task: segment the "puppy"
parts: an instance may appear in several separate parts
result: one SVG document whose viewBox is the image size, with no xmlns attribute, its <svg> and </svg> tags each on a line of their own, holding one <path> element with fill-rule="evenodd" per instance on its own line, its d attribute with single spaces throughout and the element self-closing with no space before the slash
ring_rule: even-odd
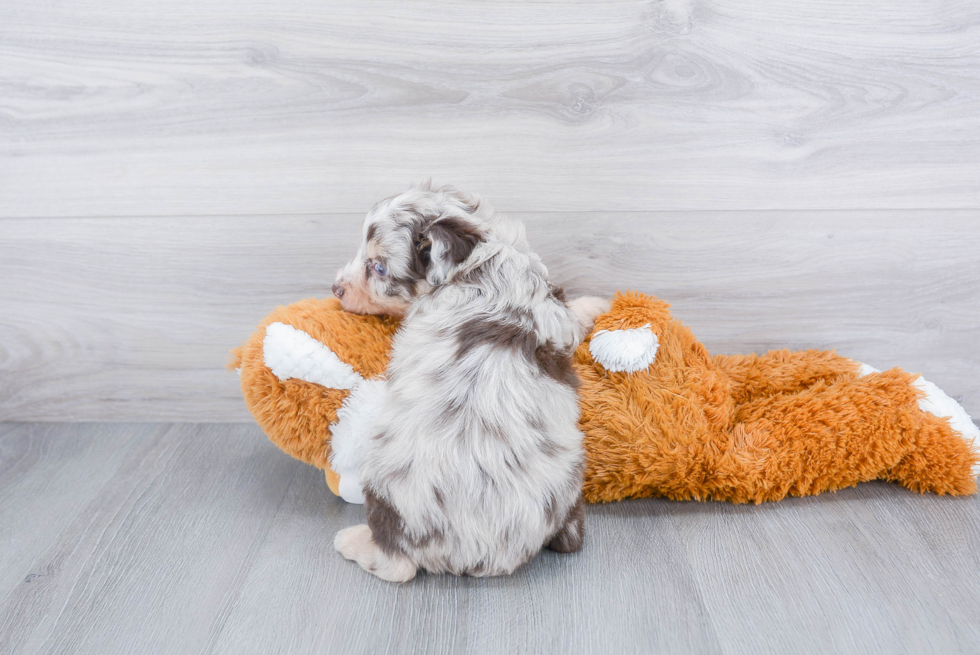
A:
<svg viewBox="0 0 980 655">
<path fill-rule="evenodd" d="M 582 548 L 584 519 L 581 490 L 584 458 L 571 356 L 598 314 L 608 310 L 608 301 L 586 297 L 566 304 L 562 291 L 549 283 L 547 269 L 528 246 L 522 224 L 500 217 L 476 196 L 425 184 L 376 204 L 366 215 L 359 252 L 337 275 L 334 292 L 348 311 L 405 317 L 393 342 L 385 402 L 360 472 L 365 489 L 367 524 L 340 530 L 335 539 L 336 550 L 379 578 L 400 583 L 414 578 L 417 569 L 485 577 L 511 573 L 544 547 L 570 553 Z"/>
</svg>

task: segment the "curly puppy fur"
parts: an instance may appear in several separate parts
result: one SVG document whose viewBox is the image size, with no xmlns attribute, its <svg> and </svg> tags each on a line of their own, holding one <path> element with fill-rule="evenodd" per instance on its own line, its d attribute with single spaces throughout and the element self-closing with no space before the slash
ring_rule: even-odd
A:
<svg viewBox="0 0 980 655">
<path fill-rule="evenodd" d="M 360 248 L 353 260 L 338 273 L 335 290 L 347 311 L 405 315 L 393 342 L 385 405 L 360 473 L 366 492 L 367 524 L 339 531 L 334 544 L 343 555 L 382 579 L 401 582 L 413 578 L 418 567 L 433 572 L 486 576 L 511 573 L 544 547 L 573 553 L 582 546 L 584 519 L 582 502 L 583 447 L 571 354 L 609 302 L 587 297 L 567 304 L 562 291 L 549 283 L 547 269 L 529 247 L 521 223 L 499 217 L 484 201 L 448 187 L 434 188 L 426 184 L 380 202 L 366 215 Z"/>
</svg>

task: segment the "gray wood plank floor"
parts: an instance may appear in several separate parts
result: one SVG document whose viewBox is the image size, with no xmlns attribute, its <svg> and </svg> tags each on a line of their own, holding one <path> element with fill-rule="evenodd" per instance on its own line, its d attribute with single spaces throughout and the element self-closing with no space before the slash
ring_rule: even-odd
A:
<svg viewBox="0 0 980 655">
<path fill-rule="evenodd" d="M 642 500 L 588 507 L 586 549 L 570 557 L 545 552 L 511 577 L 486 580 L 425 575 L 401 587 L 379 582 L 332 551 L 335 530 L 362 520 L 362 509 L 331 497 L 317 471 L 279 453 L 254 426 L 234 424 L 7 424 L 0 424 L 0 653 L 386 653 L 556 652 L 575 653 L 976 653 L 980 642 L 980 497 L 946 498 L 914 494 L 894 485 L 873 482 L 837 493 L 758 506 Z"/>
</svg>

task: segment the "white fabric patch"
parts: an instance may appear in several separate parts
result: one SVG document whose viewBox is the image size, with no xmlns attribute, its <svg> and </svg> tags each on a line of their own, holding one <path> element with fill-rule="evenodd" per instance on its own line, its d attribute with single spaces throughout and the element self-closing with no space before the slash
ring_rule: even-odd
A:
<svg viewBox="0 0 980 655">
<path fill-rule="evenodd" d="M 980 430 L 962 406 L 933 383 L 920 376 L 912 385 L 925 392 L 926 396 L 919 400 L 918 404 L 920 409 L 940 417 L 948 418 L 950 427 L 969 443 L 977 443 L 976 439 L 980 439 Z M 974 476 L 980 475 L 980 464 L 976 464 L 972 470 Z"/>
<path fill-rule="evenodd" d="M 357 474 L 373 434 L 374 423 L 383 408 L 386 380 L 378 378 L 366 380 L 353 389 L 337 412 L 337 421 L 329 426 L 332 437 L 330 463 L 332 469 L 342 476 L 349 474 Z"/>
<path fill-rule="evenodd" d="M 643 370 L 650 366 L 655 359 L 659 343 L 657 337 L 651 330 L 652 325 L 648 324 L 640 328 L 617 330 L 601 330 L 593 334 L 590 344 L 590 352 L 595 360 L 610 372 L 635 372 Z"/>
<path fill-rule="evenodd" d="M 267 327 L 263 347 L 264 364 L 281 380 L 294 378 L 336 389 L 351 389 L 363 379 L 350 365 L 344 362 L 326 346 L 304 332 L 282 322 L 275 322 Z"/>
<path fill-rule="evenodd" d="M 918 401 L 918 405 L 921 410 L 942 418 L 948 418 L 950 427 L 969 443 L 976 443 L 980 438 L 980 428 L 975 424 L 962 406 L 933 383 L 920 376 L 912 384 L 927 395 Z M 862 377 L 871 373 L 881 372 L 871 366 L 858 362 L 861 366 L 860 373 Z M 973 476 L 980 476 L 980 462 L 972 470 Z"/>
</svg>

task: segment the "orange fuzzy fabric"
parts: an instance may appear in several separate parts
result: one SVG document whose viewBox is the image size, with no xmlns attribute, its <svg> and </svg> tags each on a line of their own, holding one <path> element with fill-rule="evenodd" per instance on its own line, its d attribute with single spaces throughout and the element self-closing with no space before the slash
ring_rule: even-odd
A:
<svg viewBox="0 0 980 655">
<path fill-rule="evenodd" d="M 331 388 L 296 379 L 280 381 L 264 363 L 263 346 L 267 326 L 275 322 L 281 322 L 303 331 L 328 347 L 365 378 L 380 376 L 386 368 L 392 338 L 399 324 L 392 318 L 351 314 L 342 310 L 338 299 L 325 300 L 309 299 L 286 306 L 277 307 L 261 324 L 245 345 L 232 351 L 232 361 L 228 366 L 240 370 L 242 391 L 247 405 L 262 429 L 282 450 L 296 458 L 320 468 L 327 468 L 330 451 L 329 425 L 337 420 L 337 411 L 350 392 Z"/>
<path fill-rule="evenodd" d="M 832 353 L 814 350 L 801 352 L 776 351 L 763 355 L 710 355 L 685 326 L 671 316 L 666 303 L 640 294 L 617 294 L 610 313 L 597 319 L 596 329 L 634 328 L 649 323 L 660 341 L 655 361 L 647 370 L 629 374 L 608 372 L 592 360 L 587 341 L 575 353 L 575 367 L 582 381 L 580 396 L 587 457 L 584 492 L 590 503 L 654 495 L 675 499 L 724 500 L 735 502 L 759 502 L 838 489 L 873 479 L 894 480 L 913 490 L 947 494 L 975 494 L 976 482 L 969 472 L 978 454 L 941 419 L 918 409 L 919 392 L 910 384 L 917 376 L 895 369 L 858 378 L 858 363 Z"/>
<path fill-rule="evenodd" d="M 597 318 L 595 331 L 645 328 L 648 324 L 660 342 L 653 365 L 634 373 L 609 372 L 591 358 L 588 339 L 576 351 L 573 365 L 582 382 L 579 392 L 587 458 L 583 495 L 591 503 L 646 496 L 756 503 L 838 489 L 873 479 L 892 480 L 915 491 L 957 495 L 977 492 L 970 468 L 979 458 L 976 450 L 948 426 L 948 421 L 919 410 L 917 403 L 921 393 L 910 384 L 917 376 L 896 369 L 859 378 L 857 363 L 828 351 L 776 351 L 761 355 L 710 355 L 685 326 L 671 316 L 668 303 L 638 293 L 617 294 L 608 313 Z M 276 309 L 236 356 L 247 404 L 266 433 L 287 453 L 328 471 L 329 427 L 347 393 L 296 380 L 281 381 L 263 364 L 262 345 L 266 325 L 278 321 L 295 326 L 326 345 L 366 378 L 383 374 L 397 321 L 347 314 L 334 299 L 305 301 Z"/>
</svg>

